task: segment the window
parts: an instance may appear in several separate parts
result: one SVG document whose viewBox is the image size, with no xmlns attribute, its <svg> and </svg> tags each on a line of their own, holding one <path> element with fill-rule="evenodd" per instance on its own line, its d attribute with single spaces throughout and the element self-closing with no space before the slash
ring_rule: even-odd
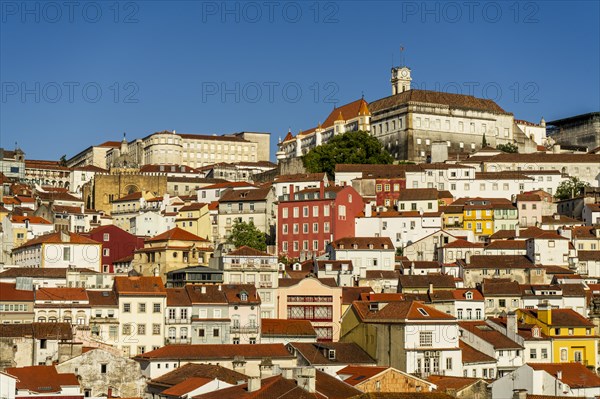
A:
<svg viewBox="0 0 600 399">
<path fill-rule="evenodd" d="M 108 233 L 104 233 L 103 236 L 103 241 L 107 242 L 107 240 L 108 242 L 110 238 L 110 234 Z"/>
<path fill-rule="evenodd" d="M 123 312 L 126 313 L 130 313 L 131 311 L 131 304 L 129 303 L 124 303 L 123 306 Z"/>
<path fill-rule="evenodd" d="M 318 227 L 319 227 L 318 223 L 313 223 L 313 233 L 318 233 L 319 229 Z"/>
<path fill-rule="evenodd" d="M 561 350 L 560 348 L 560 361 L 563 362 L 567 362 L 568 358 L 568 350 L 566 348 L 562 348 Z"/>
<path fill-rule="evenodd" d="M 106 374 L 107 372 L 107 364 L 101 364 L 100 367 L 100 373 L 102 374 Z"/>
<path fill-rule="evenodd" d="M 446 370 L 452 370 L 453 366 L 453 361 L 452 363 L 453 359 L 451 358 L 446 358 Z"/>
<path fill-rule="evenodd" d="M 110 256 L 110 249 L 108 248 L 104 248 L 103 251 L 103 256 Z"/>
<path fill-rule="evenodd" d="M 530 359 L 536 359 L 537 357 L 537 350 L 535 348 L 531 348 L 533 349 L 530 349 Z"/>
<path fill-rule="evenodd" d="M 419 343 L 421 347 L 428 347 L 432 346 L 433 342 L 433 333 L 428 331 L 421 331 L 419 334 Z"/>
<path fill-rule="evenodd" d="M 159 303 L 154 303 L 153 306 L 153 313 L 160 313 L 161 311 L 161 304 Z"/>
<path fill-rule="evenodd" d="M 283 208 L 282 211 L 282 218 L 288 218 L 288 208 Z"/>
<path fill-rule="evenodd" d="M 219 337 L 220 330 L 218 328 L 214 328 L 213 331 L 213 337 Z"/>
<path fill-rule="evenodd" d="M 202 328 L 198 330 L 198 336 L 201 337 L 205 337 L 205 329 Z"/>
<path fill-rule="evenodd" d="M 330 210 L 328 205 L 324 205 L 323 214 L 323 215 L 327 217 L 330 216 Z"/>
<path fill-rule="evenodd" d="M 313 217 L 318 217 L 319 215 L 319 207 L 317 206 L 313 206 L 312 213 L 313 213 Z"/>
<path fill-rule="evenodd" d="M 543 359 L 547 359 L 548 357 L 548 352 L 547 348 L 542 348 L 541 351 L 541 358 Z"/>
<path fill-rule="evenodd" d="M 506 307 L 506 300 L 504 299 L 500 299 L 498 300 L 499 304 L 499 307 Z"/>
<path fill-rule="evenodd" d="M 159 324 L 153 324 L 152 327 L 152 334 L 155 335 L 160 335 L 161 331 L 161 325 Z"/>
<path fill-rule="evenodd" d="M 125 335 L 131 335 L 131 325 L 129 324 L 123 324 L 122 329 L 122 334 Z"/>
<path fill-rule="evenodd" d="M 144 303 L 139 303 L 138 306 L 138 312 L 141 313 L 145 313 L 146 311 L 146 304 Z"/>
<path fill-rule="evenodd" d="M 303 217 L 308 217 L 309 215 L 309 208 L 308 206 L 304 206 L 303 209 Z"/>
<path fill-rule="evenodd" d="M 63 260 L 66 261 L 70 261 L 70 247 L 65 247 L 63 250 Z"/>
<path fill-rule="evenodd" d="M 138 328 L 137 329 L 138 335 L 145 335 L 146 333 L 146 325 L 144 324 L 138 324 Z"/>
</svg>

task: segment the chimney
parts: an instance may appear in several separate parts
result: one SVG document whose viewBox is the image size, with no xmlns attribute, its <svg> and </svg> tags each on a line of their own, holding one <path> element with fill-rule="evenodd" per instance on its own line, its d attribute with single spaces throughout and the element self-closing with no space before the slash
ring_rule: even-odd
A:
<svg viewBox="0 0 600 399">
<path fill-rule="evenodd" d="M 471 251 L 467 251 L 465 255 L 465 262 L 468 264 L 470 264 Z"/>
<path fill-rule="evenodd" d="M 516 336 L 518 333 L 518 325 L 516 313 L 511 311 L 507 315 L 507 337 L 511 339 L 511 340 L 515 340 Z"/>
<path fill-rule="evenodd" d="M 538 305 L 538 319 L 544 323 L 549 326 L 552 324 L 552 308 L 549 304 L 547 300 L 544 300 L 544 303 Z"/>
<path fill-rule="evenodd" d="M 557 380 L 563 381 L 562 380 L 562 370 L 558 370 L 556 373 L 556 376 Z"/>
<path fill-rule="evenodd" d="M 313 367 L 302 367 L 299 371 L 296 376 L 296 381 L 298 386 L 309 393 L 316 393 L 316 369 Z"/>
<path fill-rule="evenodd" d="M 435 292 L 434 291 L 433 283 L 430 282 L 429 285 L 428 294 L 431 295 Z"/>
<path fill-rule="evenodd" d="M 294 369 L 292 368 L 284 368 L 281 370 L 281 374 L 284 379 L 286 379 L 290 380 L 294 378 Z"/>
<path fill-rule="evenodd" d="M 85 212 L 84 204 L 81 204 L 80 209 L 80 211 L 83 215 Z"/>
<path fill-rule="evenodd" d="M 364 214 L 365 212 L 365 217 L 369 218 L 372 217 L 372 207 L 370 203 L 366 203 L 365 205 Z"/>
<path fill-rule="evenodd" d="M 206 294 L 206 288 L 205 286 L 201 286 L 201 292 L 202 294 Z"/>
<path fill-rule="evenodd" d="M 410 269 L 410 275 L 414 275 L 415 273 L 415 266 L 414 262 L 415 261 L 411 262 Z"/>
<path fill-rule="evenodd" d="M 261 381 L 260 377 L 254 376 L 248 378 L 247 391 L 250 392 L 255 392 L 261 389 Z"/>
<path fill-rule="evenodd" d="M 324 181 L 320 181 L 319 190 L 319 198 L 322 199 L 325 197 L 324 194 Z"/>
<path fill-rule="evenodd" d="M 561 148 L 560 144 L 554 144 L 552 147 L 552 153 L 556 154 L 560 153 L 561 149 Z"/>
<path fill-rule="evenodd" d="M 520 230 L 519 225 L 517 222 L 515 225 L 515 232 L 514 234 L 516 238 L 519 238 L 520 236 Z"/>
<path fill-rule="evenodd" d="M 220 284 L 218 284 L 218 291 L 222 291 L 222 285 Z"/>
<path fill-rule="evenodd" d="M 60 233 L 60 238 L 61 242 L 66 243 L 70 242 L 70 234 L 68 232 L 62 231 Z"/>
<path fill-rule="evenodd" d="M 289 196 L 290 200 L 293 200 L 294 198 L 294 186 L 295 185 L 291 184 L 289 186 Z"/>
<path fill-rule="evenodd" d="M 525 389 L 513 389 L 513 399 L 526 399 L 527 397 L 528 391 Z"/>
</svg>

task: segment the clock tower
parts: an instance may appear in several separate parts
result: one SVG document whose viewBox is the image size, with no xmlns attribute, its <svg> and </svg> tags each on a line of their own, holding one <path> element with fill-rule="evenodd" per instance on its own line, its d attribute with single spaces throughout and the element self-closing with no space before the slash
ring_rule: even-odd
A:
<svg viewBox="0 0 600 399">
<path fill-rule="evenodd" d="M 410 90 L 411 81 L 412 81 L 410 68 L 404 66 L 399 67 L 394 67 L 391 69 L 391 73 L 392 95 L 394 95 Z"/>
</svg>

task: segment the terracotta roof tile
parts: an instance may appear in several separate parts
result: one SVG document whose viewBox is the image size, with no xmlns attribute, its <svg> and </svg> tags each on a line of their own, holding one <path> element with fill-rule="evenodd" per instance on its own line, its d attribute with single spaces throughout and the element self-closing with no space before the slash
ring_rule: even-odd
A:
<svg viewBox="0 0 600 399">
<path fill-rule="evenodd" d="M 343 381 L 350 385 L 355 386 L 366 381 L 371 378 L 385 371 L 390 369 L 389 367 L 373 366 L 348 366 L 338 371 L 337 370 L 337 375 L 343 379 Z"/>
<path fill-rule="evenodd" d="M 93 245 L 101 245 L 101 243 L 79 234 L 71 233 L 54 232 L 48 234 L 42 235 L 32 239 L 26 242 L 19 247 L 14 249 L 19 249 L 31 246 L 45 244 L 53 244 L 68 243 L 72 244 Z M 68 239 L 66 240 L 63 239 L 68 237 Z"/>
<path fill-rule="evenodd" d="M 294 320 L 272 319 L 267 319 L 263 318 L 261 321 L 261 336 L 266 337 L 288 337 L 305 336 L 316 337 L 316 333 L 310 321 L 308 320 Z"/>
<path fill-rule="evenodd" d="M 535 370 L 541 370 L 545 371 L 552 376 L 556 376 L 558 371 L 562 371 L 562 376 L 561 381 L 573 388 L 583 388 L 600 387 L 600 376 L 590 370 L 582 364 L 578 363 L 568 363 L 558 364 L 550 363 L 546 364 L 536 363 L 529 363 L 527 364 Z"/>
<path fill-rule="evenodd" d="M 492 345 L 496 350 L 509 349 L 521 349 L 524 347 L 510 339 L 505 335 L 489 326 L 485 321 L 459 321 L 459 327 L 471 333 Z"/>
<path fill-rule="evenodd" d="M 496 359 L 485 354 L 477 350 L 463 341 L 459 339 L 459 347 L 462 352 L 462 357 L 463 363 L 471 364 L 476 363 L 495 363 Z"/>
<path fill-rule="evenodd" d="M 359 346 L 355 343 L 331 342 L 316 343 L 296 342 L 292 342 L 287 345 L 297 350 L 302 357 L 311 365 L 331 365 L 335 364 L 356 365 L 376 365 L 376 361 L 372 358 Z M 331 359 L 328 355 L 328 350 L 335 350 L 335 357 Z"/>
<path fill-rule="evenodd" d="M 268 357 L 273 358 L 293 358 L 293 355 L 287 350 L 283 344 L 196 344 L 192 345 L 168 345 L 152 351 L 136 356 L 136 359 L 141 360 L 175 359 L 184 360 L 207 360 L 232 359 L 236 356 L 242 356 L 247 359 L 256 359 Z"/>
<path fill-rule="evenodd" d="M 401 275 L 398 282 L 399 288 L 409 289 L 418 288 L 428 288 L 431 283 L 434 288 L 443 289 L 455 289 L 456 287 L 453 276 L 436 273 L 430 273 L 432 274 Z"/>
<path fill-rule="evenodd" d="M 431 383 L 436 385 L 438 391 L 446 391 L 451 390 L 456 391 L 460 391 L 480 381 L 484 382 L 487 386 L 485 380 L 479 378 L 459 377 L 447 376 L 435 375 L 431 375 L 426 379 Z"/>
<path fill-rule="evenodd" d="M 270 257 L 274 256 L 266 252 L 262 251 L 246 246 L 242 246 L 226 254 L 223 255 L 226 256 L 238 256 L 243 257 L 247 256 L 256 257 L 256 256 L 261 257 Z"/>
<path fill-rule="evenodd" d="M 225 191 L 221 196 L 219 202 L 224 203 L 228 202 L 261 201 L 265 200 L 268 196 L 272 189 L 270 186 L 265 188 L 249 189 L 243 190 L 245 189 L 233 189 Z"/>
<path fill-rule="evenodd" d="M 103 290 L 105 291 L 88 290 L 87 293 L 89 300 L 89 304 L 93 307 L 118 307 L 118 299 L 114 291 Z"/>
<path fill-rule="evenodd" d="M 73 338 L 72 327 L 70 323 L 43 323 L 33 322 L 35 323 L 13 324 L 0 324 L 0 337 L 32 337 L 38 339 L 63 340 L 70 340 Z"/>
<path fill-rule="evenodd" d="M 116 276 L 114 279 L 114 288 L 119 296 L 166 296 L 166 290 L 160 277 L 148 276 Z"/>
<path fill-rule="evenodd" d="M 17 290 L 15 283 L 0 283 L 0 302 L 10 302 L 14 301 L 16 302 L 29 301 L 33 302 L 34 298 L 33 290 Z"/>
<path fill-rule="evenodd" d="M 387 250 L 394 251 L 394 246 L 392 240 L 388 237 L 346 237 L 333 241 L 331 244 L 335 250 L 373 250 L 377 251 L 382 250 Z"/>
<path fill-rule="evenodd" d="M 66 287 L 62 288 L 46 287 L 41 287 L 36 292 L 36 301 L 83 301 L 87 302 L 89 299 L 87 292 L 84 288 Z"/>
<path fill-rule="evenodd" d="M 240 381 L 246 381 L 247 377 L 245 375 L 224 367 L 218 365 L 208 364 L 199 364 L 189 363 L 180 367 L 153 380 L 149 381 L 149 385 L 154 386 L 170 387 L 182 383 L 187 379 L 196 377 L 213 379 L 216 378 L 230 384 L 236 384 Z"/>
<path fill-rule="evenodd" d="M 28 367 L 21 367 L 7 368 L 6 372 L 18 378 L 17 379 L 16 388 L 19 390 L 27 390 L 33 393 L 37 393 L 46 395 L 50 393 L 61 393 L 62 387 L 71 386 L 75 386 L 79 387 L 79 382 L 76 375 L 72 373 L 58 373 L 55 366 L 30 366 Z"/>
<path fill-rule="evenodd" d="M 198 236 L 194 234 L 182 229 L 178 227 L 172 229 L 151 238 L 145 241 L 151 242 L 164 241 L 174 240 L 181 241 L 189 241 L 210 242 L 206 239 Z"/>
<path fill-rule="evenodd" d="M 352 305 L 358 315 L 364 322 L 371 323 L 405 323 L 414 320 L 424 321 L 425 320 L 431 320 L 452 321 L 457 319 L 454 316 L 447 314 L 436 309 L 419 301 L 405 300 L 407 301 L 395 301 L 384 304 L 377 310 L 371 310 L 370 306 L 370 302 L 364 301 L 355 301 Z"/>
<path fill-rule="evenodd" d="M 578 313 L 572 309 L 551 309 L 551 322 L 550 326 L 563 327 L 594 327 L 595 325 L 589 320 L 582 316 Z M 539 313 L 538 309 L 521 309 L 521 311 L 534 317 L 537 318 Z"/>
</svg>

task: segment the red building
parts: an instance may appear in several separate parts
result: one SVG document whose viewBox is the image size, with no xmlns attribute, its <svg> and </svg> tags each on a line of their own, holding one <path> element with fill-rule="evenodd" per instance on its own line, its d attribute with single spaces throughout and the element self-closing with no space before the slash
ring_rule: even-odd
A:
<svg viewBox="0 0 600 399">
<path fill-rule="evenodd" d="M 400 192 L 406 188 L 406 179 L 404 175 L 400 177 L 381 177 L 375 179 L 376 195 L 376 205 L 389 207 L 397 204 Z"/>
<path fill-rule="evenodd" d="M 312 188 L 294 192 L 294 186 L 290 185 L 289 194 L 284 194 L 279 201 L 278 212 L 277 235 L 279 254 L 302 260 L 311 258 L 313 254 L 320 255 L 324 253 L 327 245 L 334 240 L 355 235 L 355 217 L 364 210 L 364 203 L 362 198 L 356 190 L 350 186 L 325 187 L 322 181 L 319 188 Z"/>
<path fill-rule="evenodd" d="M 101 272 L 114 273 L 113 262 L 133 254 L 134 251 L 144 247 L 144 239 L 131 234 L 124 230 L 114 225 L 109 225 L 96 228 L 85 234 L 84 235 L 98 242 L 102 243 L 102 263 Z"/>
</svg>

